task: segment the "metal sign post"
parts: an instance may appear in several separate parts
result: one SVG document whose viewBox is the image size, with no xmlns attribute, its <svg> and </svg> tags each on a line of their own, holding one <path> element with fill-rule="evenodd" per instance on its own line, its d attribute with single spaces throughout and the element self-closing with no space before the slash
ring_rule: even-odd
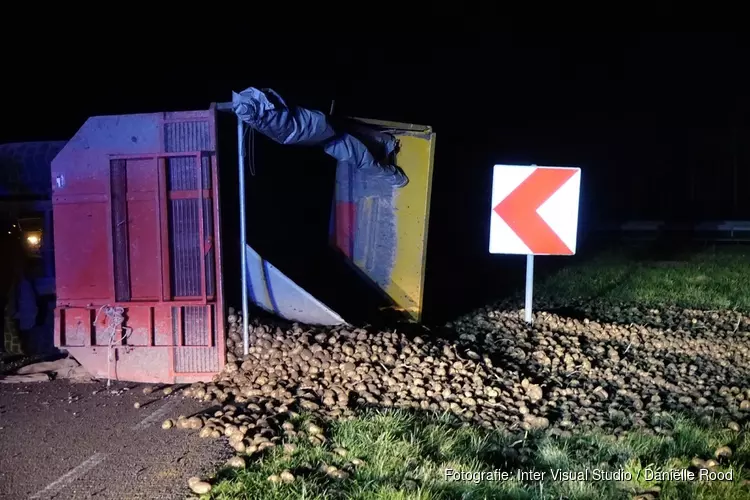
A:
<svg viewBox="0 0 750 500">
<path fill-rule="evenodd" d="M 532 324 L 533 320 L 532 314 L 533 292 L 534 257 L 533 253 L 526 256 L 526 271 L 525 294 L 525 304 L 524 315 L 526 323 Z"/>
</svg>

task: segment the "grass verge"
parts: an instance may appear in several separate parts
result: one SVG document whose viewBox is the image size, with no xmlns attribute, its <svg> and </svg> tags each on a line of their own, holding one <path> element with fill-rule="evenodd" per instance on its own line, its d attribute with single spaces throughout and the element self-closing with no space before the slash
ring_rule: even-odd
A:
<svg viewBox="0 0 750 500">
<path fill-rule="evenodd" d="M 397 499 L 508 498 L 531 499 L 560 498 L 582 499 L 625 498 L 645 494 L 665 500 L 682 498 L 727 499 L 750 498 L 750 487 L 743 465 L 750 460 L 750 433 L 702 426 L 684 418 L 669 418 L 673 437 L 657 437 L 636 433 L 619 440 L 598 433 L 558 439 L 541 433 L 520 436 L 468 427 L 456 427 L 450 416 L 417 415 L 395 410 L 372 412 L 352 421 L 334 422 L 329 428 L 328 442 L 321 447 L 298 441 L 296 453 L 290 455 L 277 446 L 258 460 L 250 461 L 246 470 L 222 470 L 210 498 L 221 499 Z M 732 480 L 681 481 L 649 476 L 667 471 L 689 469 L 694 458 L 712 459 L 717 447 L 728 445 L 734 451 L 731 459 L 720 464 L 715 471 L 732 474 Z M 562 480 L 553 476 L 553 471 L 588 472 L 588 479 Z M 319 469 L 327 464 L 349 472 L 347 479 L 333 479 Z M 296 479 L 290 484 L 268 482 L 268 476 L 290 470 Z M 496 472 L 495 480 L 448 475 L 448 469 L 458 473 Z M 518 479 L 518 471 L 544 473 L 542 481 Z M 348 451 L 345 457 L 332 451 L 338 446 Z M 352 458 L 363 460 L 363 465 L 351 466 Z M 511 476 L 507 479 L 499 475 L 503 472 Z"/>
<path fill-rule="evenodd" d="M 636 254 L 625 250 L 605 252 L 585 262 L 566 267 L 543 282 L 538 289 L 538 297 L 595 299 L 606 302 L 625 302 L 657 307 L 670 305 L 699 309 L 735 309 L 750 311 L 750 247 L 737 245 L 710 247 L 673 256 L 666 260 L 655 260 L 647 258 L 647 253 Z"/>
<path fill-rule="evenodd" d="M 457 498 L 588 499 L 633 498 L 670 500 L 687 498 L 710 499 L 750 499 L 750 471 L 745 469 L 750 460 L 750 428 L 735 432 L 719 424 L 699 423 L 681 416 L 666 417 L 664 426 L 672 429 L 671 437 L 655 436 L 636 431 L 620 440 L 597 432 L 565 438 L 542 433 L 522 436 L 464 426 L 456 427 L 449 416 L 416 415 L 400 411 L 377 411 L 351 421 L 332 422 L 328 430 L 328 444 L 319 448 L 302 441 L 293 455 L 286 454 L 280 446 L 268 451 L 260 458 L 249 460 L 247 470 L 221 470 L 209 498 L 221 499 L 448 499 Z M 546 280 L 536 291 L 538 298 L 591 299 L 606 303 L 632 303 L 662 307 L 669 305 L 700 309 L 737 309 L 750 311 L 750 249 L 743 247 L 715 247 L 659 260 L 640 258 L 626 251 L 604 253 L 586 263 L 572 265 Z M 693 459 L 713 459 L 716 449 L 727 445 L 734 453 L 712 470 L 732 474 L 732 480 L 701 480 Z M 484 481 L 445 475 L 448 469 L 460 473 L 498 472 Z M 289 469 L 296 479 L 290 484 L 268 482 L 268 477 Z M 347 479 L 335 479 L 319 469 L 328 464 L 350 473 Z M 560 480 L 551 471 L 578 473 L 588 471 L 587 479 Z M 693 471 L 697 479 L 664 478 L 665 471 Z M 518 472 L 545 472 L 542 480 L 518 480 Z M 349 451 L 345 458 L 333 451 L 337 446 Z M 352 466 L 352 457 L 365 461 L 363 465 Z"/>
</svg>

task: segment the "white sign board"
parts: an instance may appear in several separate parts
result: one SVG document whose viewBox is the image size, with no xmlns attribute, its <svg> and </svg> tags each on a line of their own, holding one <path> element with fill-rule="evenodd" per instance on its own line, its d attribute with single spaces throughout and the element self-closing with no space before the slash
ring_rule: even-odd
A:
<svg viewBox="0 0 750 500">
<path fill-rule="evenodd" d="M 489 252 L 495 254 L 553 255 L 574 255 L 576 251 L 581 172 L 579 168 L 495 165 L 493 175 Z"/>
</svg>

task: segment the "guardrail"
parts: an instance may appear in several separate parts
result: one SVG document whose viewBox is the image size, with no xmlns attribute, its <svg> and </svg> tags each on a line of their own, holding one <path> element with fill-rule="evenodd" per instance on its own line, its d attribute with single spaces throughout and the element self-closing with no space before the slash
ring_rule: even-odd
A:
<svg viewBox="0 0 750 500">
<path fill-rule="evenodd" d="M 659 220 L 647 220 L 645 221 L 628 221 L 618 226 L 610 226 L 599 229 L 597 233 L 617 233 L 621 239 L 632 241 L 648 241 L 657 239 L 662 237 L 677 236 L 683 237 L 697 241 L 724 242 L 750 242 L 750 221 L 745 220 L 727 221 L 704 221 L 692 224 L 676 223 L 669 223 Z"/>
</svg>

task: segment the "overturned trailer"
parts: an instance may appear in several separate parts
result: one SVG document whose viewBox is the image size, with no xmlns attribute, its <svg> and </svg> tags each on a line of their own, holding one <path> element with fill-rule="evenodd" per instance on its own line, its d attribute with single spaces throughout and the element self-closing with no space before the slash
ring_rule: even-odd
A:
<svg viewBox="0 0 750 500">
<path fill-rule="evenodd" d="M 57 297 L 55 316 L 55 345 L 68 351 L 96 377 L 143 382 L 184 383 L 209 380 L 225 366 L 225 283 L 239 278 L 227 265 L 225 246 L 260 215 L 241 212 L 242 230 L 222 224 L 222 196 L 237 186 L 222 182 L 222 171 L 238 169 L 234 162 L 222 163 L 225 153 L 219 151 L 220 135 L 230 133 L 217 126 L 220 109 L 234 110 L 241 124 L 236 134 L 243 181 L 248 133 L 256 131 L 278 143 L 316 145 L 336 160 L 335 188 L 329 228 L 331 242 L 365 282 L 381 291 L 395 307 L 417 322 L 421 318 L 430 191 L 435 135 L 429 127 L 361 119 L 334 124 L 322 113 L 289 106 L 273 91 L 250 89 L 234 95 L 233 105 L 211 105 L 208 110 L 90 117 L 52 162 L 52 178 Z M 298 285 L 242 239 L 243 291 L 249 301 L 286 319 L 315 324 L 339 324 L 347 320 Z M 398 166 L 410 180 L 405 186 L 395 187 L 382 166 Z"/>
</svg>

